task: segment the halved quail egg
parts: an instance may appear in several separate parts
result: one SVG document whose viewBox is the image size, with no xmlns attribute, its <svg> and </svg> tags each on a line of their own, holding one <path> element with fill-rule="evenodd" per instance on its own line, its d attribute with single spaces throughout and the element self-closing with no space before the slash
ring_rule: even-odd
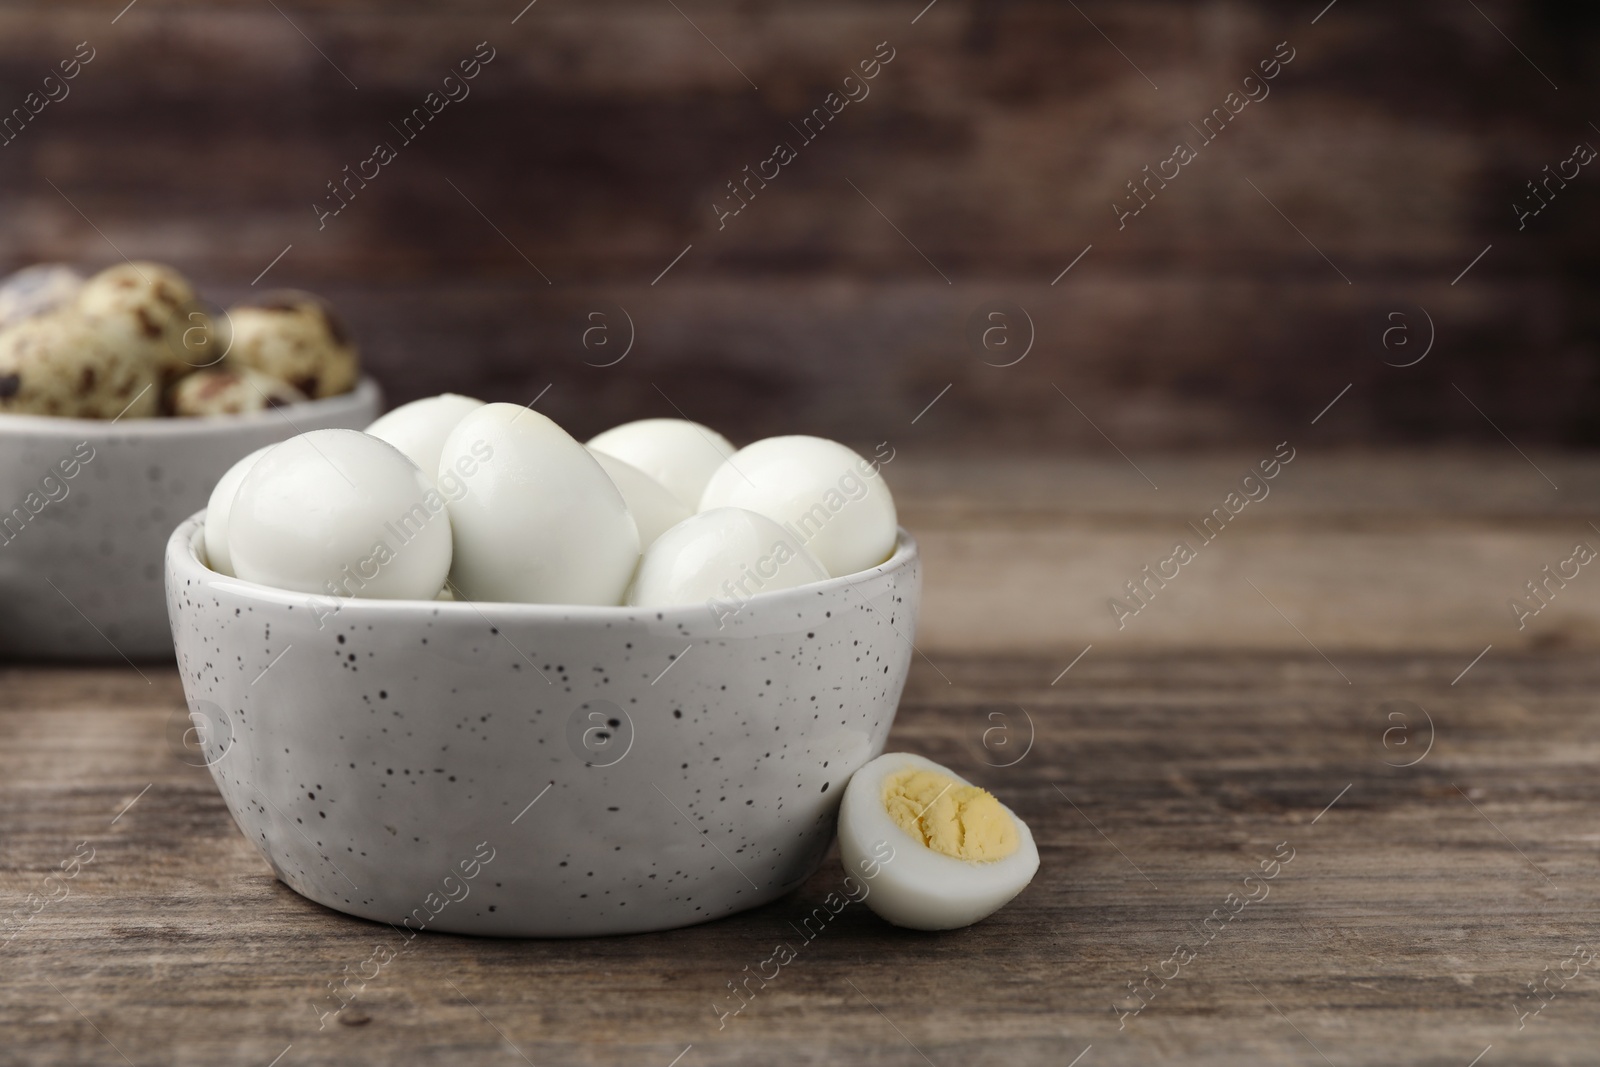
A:
<svg viewBox="0 0 1600 1067">
<path fill-rule="evenodd" d="M 864 903 L 882 918 L 896 925 L 923 930 L 951 929 L 971 925 L 995 912 L 1027 887 L 1038 867 L 1038 854 L 1028 826 L 992 795 L 931 760 L 905 752 L 882 755 L 858 770 L 847 785 L 841 804 L 838 823 L 841 858 L 847 870 L 866 879 L 870 888 Z"/>
</svg>

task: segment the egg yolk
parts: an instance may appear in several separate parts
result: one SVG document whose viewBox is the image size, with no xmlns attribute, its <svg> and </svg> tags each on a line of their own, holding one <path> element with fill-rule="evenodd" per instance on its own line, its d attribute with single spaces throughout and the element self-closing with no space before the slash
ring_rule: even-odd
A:
<svg viewBox="0 0 1600 1067">
<path fill-rule="evenodd" d="M 991 794 L 981 788 L 961 784 L 943 774 L 911 766 L 886 778 L 882 799 L 887 812 L 900 828 L 930 849 L 961 860 L 980 862 L 1002 859 L 1017 850 L 1020 840 L 1011 816 Z"/>
</svg>

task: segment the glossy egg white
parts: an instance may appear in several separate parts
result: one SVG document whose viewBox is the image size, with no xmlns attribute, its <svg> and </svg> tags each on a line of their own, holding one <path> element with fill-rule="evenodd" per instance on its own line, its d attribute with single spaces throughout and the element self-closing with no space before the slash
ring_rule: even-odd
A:
<svg viewBox="0 0 1600 1067">
<path fill-rule="evenodd" d="M 1019 839 L 1016 851 L 998 860 L 983 863 L 961 860 L 930 849 L 922 841 L 905 832 L 888 813 L 882 799 L 885 780 L 910 766 L 934 771 L 964 785 L 972 784 L 943 766 L 909 753 L 890 753 L 873 760 L 856 772 L 845 789 L 838 818 L 838 837 L 842 863 L 849 873 L 865 880 L 870 889 L 864 901 L 871 910 L 894 925 L 923 930 L 943 930 L 967 926 L 989 916 L 1027 887 L 1038 867 L 1038 853 L 1029 828 L 1006 807 L 1005 811 L 1015 824 Z"/>
<path fill-rule="evenodd" d="M 755 511 L 784 526 L 802 542 L 834 577 L 856 573 L 882 563 L 892 554 L 897 538 L 897 515 L 894 500 L 879 470 L 856 452 L 837 442 L 810 436 L 787 436 L 762 439 L 736 452 L 714 473 L 699 502 L 699 510 L 733 506 Z"/>
<path fill-rule="evenodd" d="M 470 397 L 447 393 L 413 401 L 396 408 L 374 421 L 364 432 L 388 442 L 405 454 L 426 474 L 433 478 L 436 474 L 444 441 L 452 429 L 470 412 L 484 406 L 484 402 Z"/>
<path fill-rule="evenodd" d="M 828 578 L 827 571 L 786 531 L 762 515 L 736 508 L 721 508 L 696 514 L 663 533 L 644 553 L 627 602 L 641 608 L 705 603 L 716 616 L 737 612 L 741 602 L 758 593 L 787 589 Z"/>
<path fill-rule="evenodd" d="M 694 422 L 678 419 L 656 418 L 626 423 L 601 433 L 588 442 L 589 447 L 627 462 L 663 485 L 683 502 L 690 512 L 700 510 L 701 497 L 711 476 L 735 450 L 727 439 L 713 430 Z"/>
<path fill-rule="evenodd" d="M 449 494 L 449 514 L 455 540 L 455 558 L 450 577 L 459 597 L 471 600 L 618 606 L 639 561 L 639 532 L 620 491 L 589 451 L 544 415 L 515 404 L 493 403 L 470 412 L 450 433 L 441 452 L 439 472 L 454 471 L 461 479 L 460 492 Z"/>
<path fill-rule="evenodd" d="M 208 565 L 219 573 L 235 577 L 227 542 L 227 531 L 234 498 L 240 484 L 255 464 L 274 445 L 268 445 L 245 456 L 225 472 L 214 487 L 207 504 L 203 537 Z"/>
<path fill-rule="evenodd" d="M 641 549 L 647 549 L 661 534 L 693 514 L 693 509 L 686 505 L 657 481 L 631 464 L 590 447 L 590 453 L 605 471 L 621 494 L 638 528 Z"/>
<path fill-rule="evenodd" d="M 354 430 L 322 428 L 278 444 L 257 460 L 238 485 L 227 520 L 227 551 L 237 577 L 278 588 L 330 596 L 393 599 L 432 599 L 440 588 L 451 564 L 452 541 L 448 514 L 430 479 L 407 457 L 387 442 Z"/>
</svg>

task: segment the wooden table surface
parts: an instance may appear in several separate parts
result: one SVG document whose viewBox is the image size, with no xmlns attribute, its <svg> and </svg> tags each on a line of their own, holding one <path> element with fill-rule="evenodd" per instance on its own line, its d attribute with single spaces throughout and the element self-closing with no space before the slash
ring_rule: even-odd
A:
<svg viewBox="0 0 1600 1067">
<path fill-rule="evenodd" d="M 1124 581 L 1119 547 L 1131 537 L 1168 541 L 1174 515 L 1226 489 L 1231 466 L 1208 459 L 1145 465 L 1169 496 L 1143 496 L 1122 460 L 1067 470 L 903 465 L 896 487 L 929 556 L 925 633 L 890 744 L 950 764 L 995 792 L 1033 827 L 1042 863 L 1033 885 L 998 915 L 963 932 L 901 932 L 851 904 L 736 1016 L 718 1020 L 732 981 L 755 969 L 844 876 L 833 858 L 802 890 L 767 907 L 697 928 L 647 936 L 559 942 L 506 942 L 424 934 L 320 1029 L 329 986 L 399 939 L 388 927 L 333 914 L 285 889 L 234 826 L 207 773 L 180 760 L 166 738 L 184 703 L 174 670 L 9 666 L 0 676 L 0 937 L 0 1063 L 111 1064 L 741 1064 L 745 1063 L 1002 1064 L 1592 1064 L 1600 1060 L 1600 820 L 1596 820 L 1600 663 L 1585 625 L 1600 599 L 1600 579 L 1576 578 L 1544 616 L 1545 640 L 1517 631 L 1503 602 L 1547 562 L 1586 527 L 1582 491 L 1600 465 L 1534 456 L 1564 489 L 1540 496 L 1538 476 L 1514 457 L 1377 456 L 1307 461 L 1299 488 L 1242 513 L 1237 539 L 1207 549 L 1188 588 L 1212 613 L 1189 627 L 1116 630 L 1103 603 Z M 981 587 L 977 564 L 1040 575 L 1028 605 L 951 601 L 951 590 Z M 1451 540 L 1489 547 L 1445 577 L 1415 552 Z M 1360 619 L 1389 634 L 1398 616 L 1415 630 L 1413 641 L 1363 636 Z M 1106 486 L 1071 503 L 1052 489 Z M 1335 604 L 1320 613 L 1312 574 Z M 1159 623 L 1160 598 L 1137 623 Z M 1359 542 L 1392 538 L 1388 554 Z"/>
</svg>

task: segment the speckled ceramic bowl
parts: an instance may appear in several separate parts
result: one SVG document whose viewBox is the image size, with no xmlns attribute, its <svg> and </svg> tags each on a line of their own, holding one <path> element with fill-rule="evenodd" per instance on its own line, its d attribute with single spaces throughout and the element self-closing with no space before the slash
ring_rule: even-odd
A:
<svg viewBox="0 0 1600 1067">
<path fill-rule="evenodd" d="M 833 837 L 838 800 L 850 775 L 883 749 L 910 665 L 920 587 L 918 549 L 903 530 L 891 560 L 861 574 L 753 597 L 720 625 L 706 606 L 648 609 L 315 598 L 225 577 L 205 567 L 201 515 L 179 526 L 168 544 L 166 568 L 172 630 L 191 714 L 205 727 L 205 760 L 240 829 L 290 888 L 327 907 L 406 928 L 501 936 L 579 936 L 669 929 L 728 915 L 789 893 L 815 870 Z"/>
<path fill-rule="evenodd" d="M 163 596 L 162 557 L 173 522 L 205 506 L 214 483 L 234 462 L 258 448 L 319 427 L 363 428 L 378 416 L 382 394 L 374 382 L 366 378 L 350 393 L 253 415 L 209 418 L 158 418 L 109 421 L 0 414 L 0 657 L 84 661 L 171 659 L 173 652 Z"/>
</svg>

